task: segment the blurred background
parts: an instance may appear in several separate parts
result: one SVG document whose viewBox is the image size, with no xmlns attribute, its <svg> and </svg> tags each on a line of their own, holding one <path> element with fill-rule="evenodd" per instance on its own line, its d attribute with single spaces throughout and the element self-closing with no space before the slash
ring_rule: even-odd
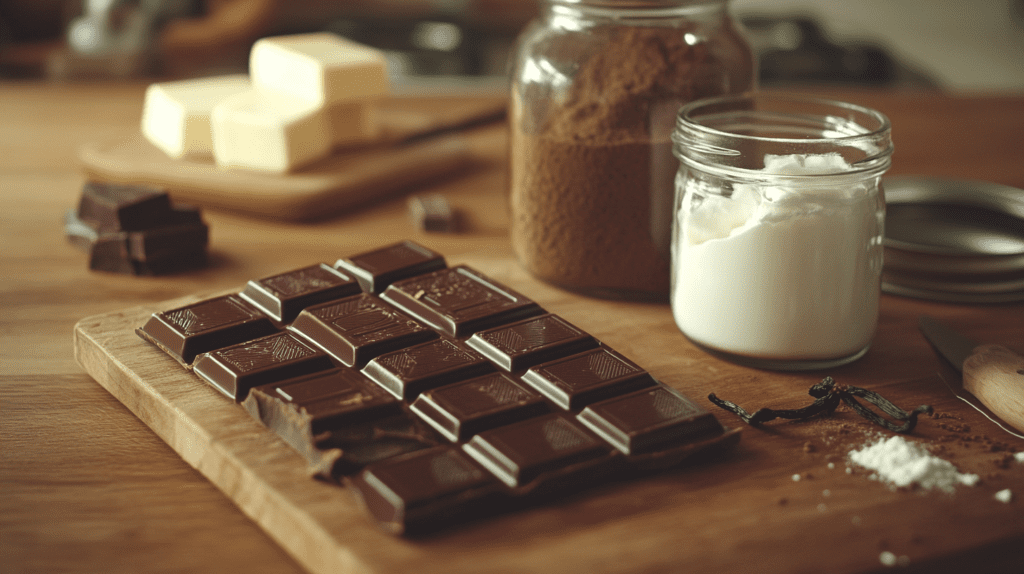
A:
<svg viewBox="0 0 1024 574">
<path fill-rule="evenodd" d="M 462 89 L 502 90 L 507 62 L 518 32 L 536 15 L 539 0 L 0 0 L 0 79 L 46 79 L 57 81 L 140 78 L 179 78 L 245 71 L 249 46 L 261 36 L 328 30 L 387 51 L 397 90 Z M 758 52 L 763 86 L 846 85 L 944 90 L 953 93 L 1024 92 L 1024 0 L 732 0 L 731 6 Z"/>
</svg>

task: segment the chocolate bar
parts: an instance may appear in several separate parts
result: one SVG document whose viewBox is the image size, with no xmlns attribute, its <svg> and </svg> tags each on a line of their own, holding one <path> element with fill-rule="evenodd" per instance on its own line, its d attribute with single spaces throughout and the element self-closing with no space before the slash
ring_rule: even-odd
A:
<svg viewBox="0 0 1024 574">
<path fill-rule="evenodd" d="M 412 534 L 450 526 L 612 480 L 620 480 L 678 465 L 696 455 L 724 448 L 738 440 L 738 430 L 725 430 L 715 417 L 607 345 L 528 298 L 466 266 L 447 267 L 440 256 L 408 241 L 338 261 L 335 268 L 320 264 L 249 282 L 241 293 L 218 297 L 154 315 L 138 333 L 186 364 L 205 382 L 236 402 L 302 456 L 310 474 L 352 486 L 372 517 L 389 532 Z"/>
</svg>

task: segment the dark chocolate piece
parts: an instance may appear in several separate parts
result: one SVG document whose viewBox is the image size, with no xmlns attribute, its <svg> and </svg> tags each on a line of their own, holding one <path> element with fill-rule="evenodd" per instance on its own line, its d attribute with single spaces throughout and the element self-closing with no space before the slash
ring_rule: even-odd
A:
<svg viewBox="0 0 1024 574">
<path fill-rule="evenodd" d="M 311 473 L 322 477 L 335 479 L 355 473 L 367 465 L 441 444 L 444 440 L 424 422 L 406 412 L 379 419 L 347 425 L 336 426 L 315 436 L 309 460 Z"/>
<path fill-rule="evenodd" d="M 89 268 L 95 270 L 137 275 L 158 275 L 200 268 L 207 264 L 206 247 L 208 239 L 208 231 L 205 225 L 182 225 L 161 227 L 143 231 L 100 233 L 91 243 Z"/>
<path fill-rule="evenodd" d="M 171 217 L 171 205 L 169 197 L 164 190 L 144 186 L 111 184 L 88 182 L 83 188 L 78 208 L 78 217 L 85 222 L 99 231 L 130 231 L 147 229 L 167 224 Z"/>
<path fill-rule="evenodd" d="M 618 353 L 606 347 L 600 347 L 595 349 L 532 367 L 523 375 L 522 379 L 562 408 L 568 410 L 576 410 L 589 403 L 637 389 L 654 385 L 655 381 L 647 372 Z"/>
<path fill-rule="evenodd" d="M 294 270 L 281 274 L 249 282 L 240 295 L 278 321 L 286 323 L 293 321 L 302 310 L 309 306 L 357 294 L 361 291 L 356 281 L 346 274 L 326 264 L 319 264 Z"/>
<path fill-rule="evenodd" d="M 376 419 L 400 412 L 400 401 L 364 375 L 351 369 L 337 368 L 329 370 L 256 387 L 251 390 L 243 406 L 266 425 L 272 428 L 294 446 L 311 444 L 313 436 L 329 430 L 333 427 Z"/>
<path fill-rule="evenodd" d="M 478 432 L 548 412 L 547 403 L 540 395 L 516 382 L 506 375 L 499 373 L 492 373 L 477 378 L 425 391 L 410 405 L 411 410 L 429 423 L 450 441 L 456 442 L 468 439 Z"/>
<path fill-rule="evenodd" d="M 362 367 L 371 359 L 384 353 L 407 347 L 436 338 L 438 334 L 388 305 L 375 296 L 363 293 L 355 296 L 307 308 L 295 320 L 289 328 L 300 334 L 324 350 L 340 362 L 348 366 Z"/>
<path fill-rule="evenodd" d="M 549 314 L 524 320 L 513 324 L 478 332 L 466 341 L 467 345 L 481 353 L 507 371 L 514 371 L 528 368 L 543 362 L 580 352 L 597 346 L 597 341 L 591 336 L 575 327 L 556 315 Z"/>
<path fill-rule="evenodd" d="M 309 345 L 287 331 L 275 334 L 232 346 L 204 353 L 196 358 L 193 368 L 195 373 L 237 402 L 243 401 L 251 388 L 332 368 L 333 364 L 324 352 Z"/>
<path fill-rule="evenodd" d="M 334 266 L 353 275 L 358 281 L 363 291 L 370 293 L 379 294 L 395 281 L 418 275 L 443 268 L 447 265 L 442 255 L 409 240 L 338 261 Z"/>
<path fill-rule="evenodd" d="M 421 392 L 431 388 L 484 374 L 494 369 L 493 365 L 482 356 L 447 339 L 441 339 L 382 355 L 370 361 L 363 370 L 369 377 L 396 396 L 410 402 Z"/>
<path fill-rule="evenodd" d="M 645 389 L 589 405 L 577 416 L 578 420 L 626 455 L 642 454 L 723 433 L 724 429 L 715 417 L 672 388 L 660 384 L 652 388 Z"/>
<path fill-rule="evenodd" d="M 142 262 L 167 259 L 179 256 L 184 253 L 205 252 L 208 244 L 208 227 L 203 224 L 191 224 L 170 225 L 142 231 L 125 233 L 127 250 L 130 259 Z"/>
<path fill-rule="evenodd" d="M 534 482 L 547 482 L 559 479 L 567 479 L 583 471 L 593 472 L 610 461 L 610 447 L 575 421 L 557 412 L 479 433 L 464 445 L 465 451 L 507 485 L 513 488 L 524 487 Z"/>
<path fill-rule="evenodd" d="M 388 460 L 371 465 L 351 481 L 366 508 L 384 529 L 397 534 L 413 534 L 436 529 L 495 511 L 493 502 L 502 493 L 501 485 L 487 472 L 454 446 L 441 446 Z"/>
<path fill-rule="evenodd" d="M 198 354 L 272 334 L 276 329 L 269 318 L 234 295 L 229 295 L 206 300 L 179 308 L 154 314 L 137 333 L 145 339 L 155 344 L 182 363 L 190 364 Z"/>
<path fill-rule="evenodd" d="M 444 197 L 440 195 L 429 195 L 425 196 L 416 195 L 409 197 L 407 204 L 409 215 L 415 227 L 421 231 L 445 233 L 456 233 L 459 229 L 459 219 L 458 214 Z"/>
<path fill-rule="evenodd" d="M 463 337 L 484 329 L 542 313 L 542 309 L 533 301 L 465 266 L 457 266 L 394 283 L 380 296 L 386 301 L 404 310 L 423 322 L 453 337 Z"/>
</svg>

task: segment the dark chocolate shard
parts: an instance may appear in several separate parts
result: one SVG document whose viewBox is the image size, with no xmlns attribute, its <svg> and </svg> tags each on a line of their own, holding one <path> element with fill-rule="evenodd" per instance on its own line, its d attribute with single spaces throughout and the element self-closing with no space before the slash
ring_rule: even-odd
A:
<svg viewBox="0 0 1024 574">
<path fill-rule="evenodd" d="M 441 446 L 398 457 L 371 465 L 351 481 L 363 504 L 381 527 L 395 534 L 413 534 L 437 530 L 454 523 L 463 522 L 477 516 L 493 512 L 495 502 L 502 493 L 501 485 L 486 471 L 454 446 Z"/>
<path fill-rule="evenodd" d="M 440 339 L 382 355 L 370 361 L 363 370 L 365 374 L 396 396 L 410 402 L 420 393 L 428 389 L 484 374 L 494 369 L 493 365 L 479 354 L 448 339 Z"/>
<path fill-rule="evenodd" d="M 363 367 L 369 360 L 382 354 L 438 338 L 438 334 L 370 294 L 362 293 L 355 296 L 310 307 L 304 310 L 289 328 L 309 340 L 346 366 Z"/>
<path fill-rule="evenodd" d="M 198 354 L 233 345 L 274 333 L 276 329 L 270 319 L 264 314 L 232 294 L 198 302 L 190 305 L 153 314 L 144 326 L 136 331 L 141 337 L 155 344 L 180 362 L 190 364 Z"/>
<path fill-rule="evenodd" d="M 642 454 L 722 434 L 724 429 L 714 416 L 677 391 L 659 383 L 654 387 L 637 391 L 589 405 L 577 416 L 578 420 L 625 455 Z"/>
<path fill-rule="evenodd" d="M 492 373 L 483 376 L 425 391 L 410 405 L 410 409 L 433 427 L 449 440 L 455 442 L 467 440 L 473 435 L 485 430 L 549 412 L 548 404 L 539 394 L 502 373 Z"/>
<path fill-rule="evenodd" d="M 528 368 L 543 362 L 580 352 L 597 346 L 597 341 L 593 337 L 552 313 L 520 321 L 516 323 L 478 332 L 467 340 L 466 344 L 481 353 L 507 371 L 515 371 Z"/>
<path fill-rule="evenodd" d="M 438 445 L 444 441 L 427 424 L 404 411 L 399 414 L 360 423 L 336 426 L 315 436 L 312 449 L 313 455 L 309 460 L 311 473 L 318 476 L 335 479 L 353 474 L 370 464 Z"/>
<path fill-rule="evenodd" d="M 112 184 L 89 182 L 83 187 L 77 214 L 80 219 L 99 231 L 131 231 L 147 229 L 167 224 L 172 217 L 170 198 L 164 190 L 144 186 Z"/>
<path fill-rule="evenodd" d="M 531 367 L 521 378 L 564 410 L 576 410 L 590 403 L 641 388 L 653 386 L 657 383 L 647 372 L 620 354 L 603 346 L 598 348 Z"/>
<path fill-rule="evenodd" d="M 335 267 L 353 275 L 358 281 L 364 292 L 379 294 L 395 281 L 418 275 L 443 268 L 447 265 L 443 256 L 427 248 L 410 241 L 398 243 L 337 261 Z"/>
<path fill-rule="evenodd" d="M 286 323 L 293 321 L 303 309 L 309 306 L 357 294 L 361 291 L 356 281 L 348 275 L 325 264 L 318 264 L 249 282 L 240 295 L 245 299 L 278 321 Z"/>
<path fill-rule="evenodd" d="M 500 480 L 511 488 L 526 487 L 532 483 L 566 481 L 584 471 L 594 472 L 601 466 L 612 463 L 610 446 L 575 421 L 559 413 L 552 413 L 478 433 L 464 445 L 465 451 Z"/>
<path fill-rule="evenodd" d="M 332 368 L 333 364 L 324 352 L 309 345 L 288 332 L 281 332 L 254 340 L 201 354 L 195 359 L 193 371 L 216 388 L 237 402 L 243 401 L 251 388 Z"/>
<path fill-rule="evenodd" d="M 466 266 L 457 266 L 393 283 L 380 297 L 405 311 L 426 324 L 452 337 L 463 337 L 484 329 L 542 313 L 541 307 L 524 296 Z"/>
<path fill-rule="evenodd" d="M 130 259 L 141 262 L 161 261 L 199 252 L 205 252 L 208 244 L 208 227 L 202 223 L 196 224 L 186 224 L 170 225 L 141 231 L 125 233 L 126 237 L 127 254 Z"/>
</svg>

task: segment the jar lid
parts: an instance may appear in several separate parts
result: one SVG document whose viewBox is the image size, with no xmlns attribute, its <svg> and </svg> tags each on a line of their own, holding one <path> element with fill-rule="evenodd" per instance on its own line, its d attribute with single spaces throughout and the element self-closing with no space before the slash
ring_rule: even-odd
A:
<svg viewBox="0 0 1024 574">
<path fill-rule="evenodd" d="M 993 303 L 1024 301 L 1024 190 L 990 182 L 907 176 L 883 177 L 887 205 L 883 289 L 887 293 L 948 302 Z"/>
</svg>

